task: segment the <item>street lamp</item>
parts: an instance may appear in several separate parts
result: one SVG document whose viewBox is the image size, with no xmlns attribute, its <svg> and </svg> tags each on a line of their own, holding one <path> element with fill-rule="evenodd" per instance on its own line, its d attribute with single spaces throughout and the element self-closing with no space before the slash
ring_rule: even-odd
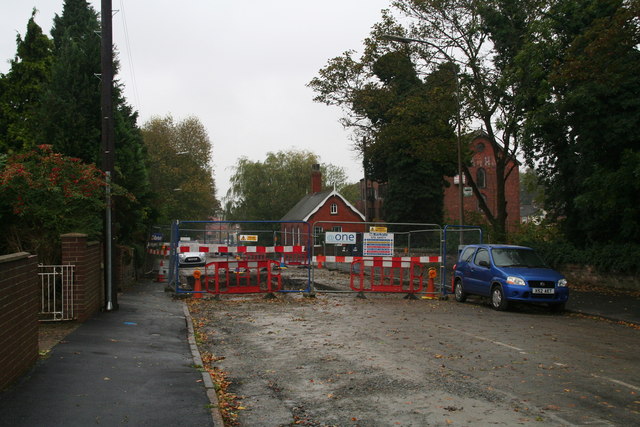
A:
<svg viewBox="0 0 640 427">
<path fill-rule="evenodd" d="M 461 136 L 460 101 L 460 93 L 459 80 L 457 70 L 455 70 L 456 92 L 457 103 L 458 105 L 456 118 L 457 124 L 457 163 L 458 175 L 459 217 L 460 225 L 464 225 L 464 194 L 463 183 L 462 156 Z M 444 54 L 441 48 L 428 41 L 424 40 L 403 37 L 392 35 L 382 35 L 380 38 L 384 40 L 398 42 L 407 44 L 412 43 L 418 43 L 427 45 L 432 47 Z"/>
</svg>

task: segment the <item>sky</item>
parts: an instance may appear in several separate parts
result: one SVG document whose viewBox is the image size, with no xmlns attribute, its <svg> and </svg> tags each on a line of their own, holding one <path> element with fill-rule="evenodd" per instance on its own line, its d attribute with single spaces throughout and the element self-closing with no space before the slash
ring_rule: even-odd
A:
<svg viewBox="0 0 640 427">
<path fill-rule="evenodd" d="M 348 131 L 338 121 L 342 114 L 339 108 L 313 102 L 314 92 L 306 86 L 331 59 L 350 49 L 360 50 L 373 25 L 380 20 L 381 10 L 389 7 L 390 0 L 243 0 L 188 0 L 181 2 L 173 0 L 112 0 L 114 45 L 120 57 L 121 71 L 117 77 L 124 84 L 127 101 L 138 111 L 140 127 L 153 116 L 165 117 L 170 114 L 176 122 L 193 115 L 203 123 L 213 145 L 213 163 L 218 199 L 226 195 L 233 166 L 242 155 L 253 161 L 264 161 L 268 152 L 295 149 L 308 150 L 318 155 L 323 162 L 344 168 L 349 182 L 357 182 L 363 174 L 361 161 L 353 150 Z M 0 0 L 0 73 L 6 73 L 15 54 L 17 34 L 24 35 L 33 8 L 37 8 L 36 22 L 49 34 L 55 14 L 62 14 L 63 0 Z M 90 4 L 99 12 L 101 0 L 90 0 Z"/>
</svg>

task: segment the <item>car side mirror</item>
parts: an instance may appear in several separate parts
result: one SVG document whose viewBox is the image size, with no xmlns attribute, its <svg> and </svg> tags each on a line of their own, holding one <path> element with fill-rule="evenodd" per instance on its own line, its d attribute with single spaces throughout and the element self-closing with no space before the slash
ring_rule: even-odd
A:
<svg viewBox="0 0 640 427">
<path fill-rule="evenodd" d="M 490 265 L 487 261 L 483 260 L 481 260 L 478 265 L 483 267 L 488 268 L 490 267 Z"/>
</svg>

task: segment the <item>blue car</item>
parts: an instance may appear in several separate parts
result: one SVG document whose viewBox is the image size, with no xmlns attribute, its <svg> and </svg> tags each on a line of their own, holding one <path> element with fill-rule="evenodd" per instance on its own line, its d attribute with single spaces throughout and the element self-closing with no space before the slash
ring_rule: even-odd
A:
<svg viewBox="0 0 640 427">
<path fill-rule="evenodd" d="M 548 305 L 553 312 L 560 312 L 564 310 L 569 297 L 569 291 L 565 277 L 547 266 L 533 249 L 523 246 L 479 244 L 465 246 L 461 252 L 458 261 L 454 267 L 453 287 L 455 298 L 458 302 L 464 302 L 469 294 L 489 297 L 493 308 L 497 310 L 506 310 L 510 302 L 543 303 Z"/>
</svg>

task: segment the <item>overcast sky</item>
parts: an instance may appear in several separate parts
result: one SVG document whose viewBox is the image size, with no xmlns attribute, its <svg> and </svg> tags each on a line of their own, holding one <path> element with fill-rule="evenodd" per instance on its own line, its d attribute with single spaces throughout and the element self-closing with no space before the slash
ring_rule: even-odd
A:
<svg viewBox="0 0 640 427">
<path fill-rule="evenodd" d="M 348 133 L 338 122 L 341 113 L 338 108 L 312 102 L 314 92 L 305 86 L 330 59 L 349 49 L 360 50 L 373 25 L 380 19 L 380 10 L 389 7 L 390 0 L 243 0 L 188 0 L 181 2 L 173 0 L 112 0 L 114 10 L 120 10 L 113 17 L 114 40 L 121 64 L 120 80 L 124 81 L 127 100 L 139 113 L 141 127 L 150 117 L 172 115 L 177 121 L 191 115 L 199 118 L 207 130 L 214 148 L 214 169 L 219 198 L 225 196 L 232 167 L 241 155 L 255 161 L 264 160 L 266 153 L 295 148 L 308 150 L 318 154 L 322 162 L 345 168 L 350 182 L 358 181 L 362 174 L 361 162 L 351 148 Z M 16 34 L 24 35 L 33 7 L 39 10 L 36 21 L 49 35 L 54 14 L 62 14 L 63 0 L 0 0 L 0 72 L 6 73 L 16 50 Z M 90 4 L 99 12 L 101 0 L 91 0 Z"/>
</svg>

